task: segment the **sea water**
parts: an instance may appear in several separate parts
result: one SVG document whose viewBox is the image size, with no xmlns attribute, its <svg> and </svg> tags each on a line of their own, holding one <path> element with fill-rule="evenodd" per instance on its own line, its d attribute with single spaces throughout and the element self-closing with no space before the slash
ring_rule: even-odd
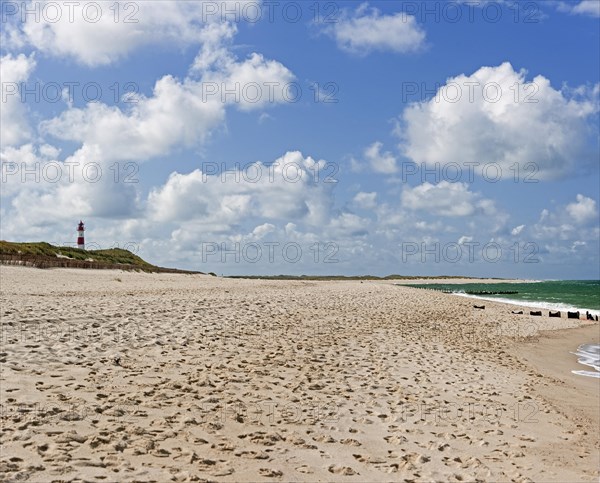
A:
<svg viewBox="0 0 600 483">
<path fill-rule="evenodd" d="M 578 347 L 577 352 L 572 353 L 578 356 L 578 363 L 594 368 L 596 371 L 583 371 L 585 370 L 571 371 L 575 374 L 592 377 L 600 378 L 600 345 L 596 344 L 584 344 Z"/>
<path fill-rule="evenodd" d="M 516 283 L 507 282 L 489 283 L 441 284 L 412 284 L 407 286 L 449 291 L 455 294 L 486 300 L 494 300 L 516 305 L 552 310 L 573 311 L 580 311 L 585 315 L 586 310 L 595 315 L 600 315 L 600 280 L 575 280 L 573 281 L 547 281 Z M 500 294 L 496 295 L 488 294 L 480 296 L 467 294 L 467 292 L 484 292 L 519 292 L 514 294 L 506 295 Z"/>
</svg>

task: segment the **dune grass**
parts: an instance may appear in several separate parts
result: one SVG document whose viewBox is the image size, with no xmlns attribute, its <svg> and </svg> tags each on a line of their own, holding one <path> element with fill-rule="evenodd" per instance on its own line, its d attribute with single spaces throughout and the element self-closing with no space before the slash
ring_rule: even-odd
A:
<svg viewBox="0 0 600 483">
<path fill-rule="evenodd" d="M 34 258 L 38 261 L 43 261 L 39 264 L 44 267 L 53 266 L 71 266 L 75 268 L 114 268 L 115 264 L 127 270 L 140 270 L 148 272 L 165 272 L 202 273 L 159 267 L 151 264 L 129 251 L 121 248 L 115 248 L 100 250 L 82 250 L 77 248 L 64 246 L 55 246 L 45 242 L 16 243 L 2 240 L 0 244 L 0 256 L 7 258 L 22 257 L 23 260 L 30 260 Z"/>
</svg>

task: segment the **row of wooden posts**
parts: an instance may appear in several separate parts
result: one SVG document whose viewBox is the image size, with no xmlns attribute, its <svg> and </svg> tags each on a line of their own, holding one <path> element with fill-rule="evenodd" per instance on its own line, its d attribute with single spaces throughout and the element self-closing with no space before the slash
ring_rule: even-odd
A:
<svg viewBox="0 0 600 483">
<path fill-rule="evenodd" d="M 499 295 L 518 294 L 518 291 L 465 291 L 466 294 L 471 295 Z M 431 290 L 449 294 L 456 293 L 449 289 L 443 289 L 423 287 L 412 287 L 415 288 L 427 290 Z"/>
</svg>

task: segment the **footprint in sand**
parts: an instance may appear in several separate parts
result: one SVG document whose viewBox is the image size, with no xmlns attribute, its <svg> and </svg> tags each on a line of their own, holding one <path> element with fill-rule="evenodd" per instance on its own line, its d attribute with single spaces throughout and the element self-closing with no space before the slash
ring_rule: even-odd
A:
<svg viewBox="0 0 600 483">
<path fill-rule="evenodd" d="M 460 457 L 450 458 L 444 457 L 442 460 L 446 466 L 465 469 L 469 469 L 478 468 L 482 466 L 482 462 L 478 459 L 474 457 L 470 457 L 466 459 Z"/>
<path fill-rule="evenodd" d="M 270 477 L 281 477 L 283 474 L 283 472 L 279 470 L 264 468 L 260 468 L 259 473 L 261 476 Z"/>
<path fill-rule="evenodd" d="M 404 443 L 408 441 L 407 438 L 401 435 L 391 435 L 393 436 L 388 436 L 384 438 L 385 441 L 390 444 L 399 445 Z"/>
<path fill-rule="evenodd" d="M 205 471 L 209 472 L 213 476 L 227 476 L 233 473 L 234 469 L 229 466 L 229 462 L 225 460 L 219 460 L 219 461 L 203 458 L 197 461 L 198 466 L 200 471 Z"/>
<path fill-rule="evenodd" d="M 329 473 L 339 474 L 347 476 L 358 474 L 357 472 L 350 467 L 337 465 L 331 465 L 328 469 Z"/>
<path fill-rule="evenodd" d="M 340 440 L 341 445 L 342 444 L 352 446 L 361 446 L 361 443 L 355 439 L 350 438 L 347 438 L 345 439 Z"/>
<path fill-rule="evenodd" d="M 313 436 L 313 440 L 318 442 L 333 443 L 337 441 L 332 437 L 332 436 L 324 434 L 321 434 L 314 437 Z"/>
<path fill-rule="evenodd" d="M 255 451 L 251 450 L 249 451 L 243 450 L 239 450 L 234 452 L 234 456 L 241 457 L 253 459 L 268 459 L 270 456 L 266 453 L 262 451 Z"/>
<path fill-rule="evenodd" d="M 357 460 L 362 463 L 377 464 L 382 464 L 386 462 L 387 461 L 383 458 L 372 456 L 365 456 L 358 454 L 353 454 L 353 457 Z"/>
<path fill-rule="evenodd" d="M 416 465 L 421 465 L 430 461 L 431 459 L 430 457 L 416 453 L 408 453 L 400 457 L 401 462 L 397 463 L 398 467 L 404 470 L 411 470 L 416 468 Z"/>
</svg>

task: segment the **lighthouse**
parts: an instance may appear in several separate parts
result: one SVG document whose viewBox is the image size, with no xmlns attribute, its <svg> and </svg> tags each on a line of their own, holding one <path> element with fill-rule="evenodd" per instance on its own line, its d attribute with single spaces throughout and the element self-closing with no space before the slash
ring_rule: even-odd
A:
<svg viewBox="0 0 600 483">
<path fill-rule="evenodd" d="M 77 248 L 80 249 L 84 250 L 85 248 L 84 233 L 85 230 L 83 221 L 80 220 L 77 230 L 78 231 L 77 244 Z"/>
</svg>

